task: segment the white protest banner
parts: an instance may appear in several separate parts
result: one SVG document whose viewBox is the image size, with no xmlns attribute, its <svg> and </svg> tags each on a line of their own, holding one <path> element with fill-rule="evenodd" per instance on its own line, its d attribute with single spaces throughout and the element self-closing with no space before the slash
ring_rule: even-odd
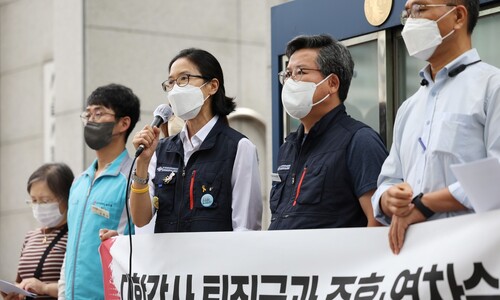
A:
<svg viewBox="0 0 500 300">
<path fill-rule="evenodd" d="M 368 228 L 301 230 L 282 231 L 205 233 L 176 233 L 133 236 L 132 290 L 134 299 L 168 299 L 181 300 L 210 299 L 287 300 L 376 299 L 500 299 L 499 277 L 500 273 L 500 210 L 433 221 L 412 225 L 407 233 L 404 247 L 399 255 L 393 255 L 388 246 L 388 227 Z M 121 236 L 104 242 L 100 249 L 104 267 L 106 299 L 128 299 L 129 241 L 127 236 Z"/>
</svg>

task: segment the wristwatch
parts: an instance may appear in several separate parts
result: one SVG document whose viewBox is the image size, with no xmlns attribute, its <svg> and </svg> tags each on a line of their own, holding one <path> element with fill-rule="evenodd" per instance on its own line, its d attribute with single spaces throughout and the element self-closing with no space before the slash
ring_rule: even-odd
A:
<svg viewBox="0 0 500 300">
<path fill-rule="evenodd" d="M 433 216 L 435 212 L 423 204 L 421 200 L 424 194 L 422 193 L 420 193 L 412 199 L 412 202 L 419 211 L 423 214 L 426 219 L 428 219 Z"/>
<path fill-rule="evenodd" d="M 132 175 L 132 180 L 137 183 L 139 184 L 143 184 L 144 185 L 148 183 L 149 177 L 149 172 L 146 178 L 144 178 L 137 176 L 136 171 L 136 169 L 134 169 Z"/>
</svg>

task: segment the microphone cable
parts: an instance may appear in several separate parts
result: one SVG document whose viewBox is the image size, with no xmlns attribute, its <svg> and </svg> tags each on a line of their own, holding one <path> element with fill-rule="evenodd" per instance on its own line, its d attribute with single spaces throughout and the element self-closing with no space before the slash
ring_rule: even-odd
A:
<svg viewBox="0 0 500 300">
<path fill-rule="evenodd" d="M 137 159 L 144 149 L 144 146 L 141 144 L 136 151 L 129 172 L 127 179 L 127 184 L 125 196 L 125 204 L 127 219 L 127 223 L 129 227 L 129 257 L 128 286 L 128 300 L 132 299 L 133 292 L 132 269 L 132 254 L 133 250 L 132 235 L 132 230 L 136 226 L 132 224 L 131 219 L 129 207 L 129 194 L 131 186 L 131 177 L 134 166 Z M 160 104 L 155 110 L 153 114 L 154 116 L 153 122 L 151 124 L 152 127 L 158 127 L 163 124 L 167 122 L 169 118 L 171 118 L 173 114 L 172 110 L 170 106 L 166 104 Z"/>
<path fill-rule="evenodd" d="M 129 196 L 131 181 L 131 175 L 137 158 L 136 155 L 133 159 L 129 172 L 127 179 L 127 184 L 125 198 L 125 204 L 127 219 L 127 223 L 129 227 L 129 257 L 128 280 L 128 295 L 127 299 L 132 299 L 133 292 L 132 271 L 132 254 L 133 250 L 132 235 L 132 230 L 134 225 L 132 224 L 131 219 L 129 208 Z"/>
</svg>

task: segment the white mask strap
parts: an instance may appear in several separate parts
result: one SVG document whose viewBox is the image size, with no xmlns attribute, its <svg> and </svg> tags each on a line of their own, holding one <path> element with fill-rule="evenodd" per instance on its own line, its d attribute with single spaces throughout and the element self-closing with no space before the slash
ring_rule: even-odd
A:
<svg viewBox="0 0 500 300">
<path fill-rule="evenodd" d="M 317 102 L 312 104 L 312 106 L 315 106 L 319 104 L 325 100 L 331 95 L 329 94 L 326 95 L 326 96 Z"/>
<path fill-rule="evenodd" d="M 325 100 L 331 95 L 329 94 L 326 95 L 326 96 L 317 102 L 312 104 L 312 106 L 318 105 L 319 104 Z M 317 84 L 315 85 L 318 86 L 327 80 L 333 73 L 332 73 L 326 77 L 321 81 Z"/>
<path fill-rule="evenodd" d="M 456 6 L 454 6 L 454 7 L 439 18 L 435 21 L 438 22 L 449 14 L 456 9 Z"/>
<path fill-rule="evenodd" d="M 201 91 L 201 88 L 206 85 L 209 81 L 205 82 L 204 84 L 201 84 L 203 85 L 199 87 Z M 205 99 L 204 97 L 204 101 L 202 102 L 204 102 L 212 95 L 208 94 L 208 95 Z"/>
<path fill-rule="evenodd" d="M 449 33 L 443 37 L 442 36 L 443 41 L 445 39 L 455 32 L 454 28 L 451 32 L 450 30 L 450 33 Z"/>
<path fill-rule="evenodd" d="M 332 73 L 326 77 L 318 83 L 317 82 L 316 87 L 320 85 L 324 82 L 330 77 L 332 77 L 330 76 L 334 73 Z"/>
<path fill-rule="evenodd" d="M 208 83 L 210 81 L 207 81 L 199 87 L 200 89 Z"/>
<path fill-rule="evenodd" d="M 436 23 L 438 22 L 453 11 L 454 10 L 456 9 L 456 5 L 454 8 L 450 10 L 442 16 L 437 20 L 436 19 Z M 443 41 L 445 39 L 455 32 L 455 31 L 453 28 L 450 32 L 443 37 L 442 38 Z"/>
</svg>

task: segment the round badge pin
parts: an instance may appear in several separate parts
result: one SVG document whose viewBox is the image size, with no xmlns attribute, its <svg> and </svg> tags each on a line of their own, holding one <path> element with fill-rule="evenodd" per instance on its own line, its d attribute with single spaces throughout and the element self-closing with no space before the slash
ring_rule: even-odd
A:
<svg viewBox="0 0 500 300">
<path fill-rule="evenodd" d="M 208 194 L 204 194 L 201 199 L 201 203 L 203 207 L 210 207 L 214 203 L 214 199 L 212 195 Z"/>
<path fill-rule="evenodd" d="M 159 198 L 156 196 L 154 196 L 153 199 L 153 205 L 158 211 L 159 207 Z"/>
</svg>

